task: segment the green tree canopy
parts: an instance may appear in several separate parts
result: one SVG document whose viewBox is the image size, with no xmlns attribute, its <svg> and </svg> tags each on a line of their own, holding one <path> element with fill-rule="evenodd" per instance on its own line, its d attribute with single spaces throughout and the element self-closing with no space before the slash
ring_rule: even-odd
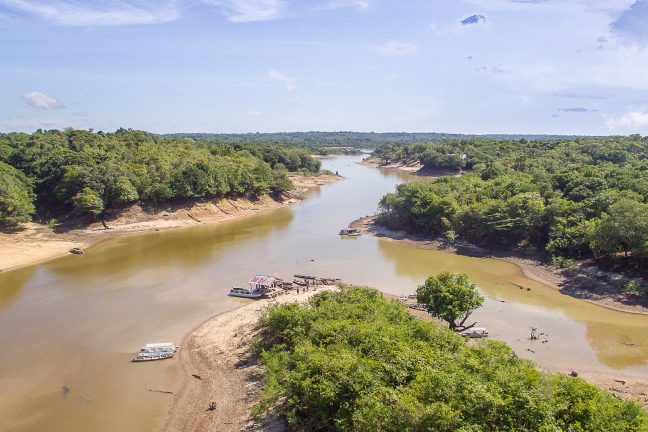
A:
<svg viewBox="0 0 648 432">
<path fill-rule="evenodd" d="M 432 315 L 446 321 L 451 329 L 461 330 L 474 326 L 474 324 L 467 326 L 464 325 L 469 316 L 477 309 L 482 306 L 484 299 L 475 285 L 470 282 L 466 274 L 453 274 L 448 272 L 444 272 L 438 275 L 429 277 L 424 284 L 418 287 L 417 292 L 417 297 L 419 302 L 425 304 L 428 312 Z"/>
<path fill-rule="evenodd" d="M 72 200 L 74 207 L 74 211 L 80 214 L 91 214 L 96 216 L 102 213 L 104 209 L 104 203 L 99 194 L 90 188 L 86 187 L 80 192 L 74 196 Z"/>
<path fill-rule="evenodd" d="M 648 253 L 648 205 L 632 199 L 623 199 L 611 205 L 607 214 L 605 214 L 597 228 L 594 231 L 592 235 L 592 246 L 596 251 L 604 253 L 614 253 L 622 251 L 627 255 L 628 252 L 639 255 Z"/>
<path fill-rule="evenodd" d="M 62 216 L 71 212 L 97 214 L 105 210 L 118 209 L 137 201 L 155 203 L 201 199 L 216 199 L 228 196 L 257 195 L 272 193 L 278 196 L 293 187 L 288 172 L 316 173 L 320 168 L 320 161 L 312 158 L 308 149 L 286 143 L 248 141 L 242 138 L 238 142 L 211 140 L 196 141 L 185 137 L 167 137 L 134 130 L 120 129 L 113 133 L 107 133 L 68 129 L 47 131 L 39 130 L 30 135 L 20 133 L 0 134 L 0 161 L 16 170 L 9 175 L 4 167 L 2 176 L 10 175 L 2 185 L 6 188 L 4 218 L 12 223 L 28 220 L 35 202 L 40 214 Z"/>
<path fill-rule="evenodd" d="M 23 173 L 4 162 L 0 162 L 0 227 L 8 229 L 15 229 L 23 222 L 28 222 L 35 211 L 33 203 L 34 196 L 31 183 Z"/>
<path fill-rule="evenodd" d="M 391 227 L 441 237 L 450 232 L 459 239 L 491 248 L 538 248 L 556 256 L 580 258 L 594 257 L 603 265 L 622 264 L 626 271 L 645 274 L 648 263 L 645 230 L 645 216 L 648 203 L 648 137 L 633 136 L 627 137 L 540 139 L 521 140 L 475 137 L 416 143 L 393 143 L 377 148 L 373 155 L 387 162 L 410 163 L 417 161 L 438 165 L 439 161 L 429 155 L 462 155 L 464 176 L 458 177 L 445 177 L 432 182 L 413 182 L 397 186 L 396 192 L 384 196 L 380 203 L 380 223 Z M 623 251 L 626 259 L 616 256 Z"/>
<path fill-rule="evenodd" d="M 385 299 L 374 289 L 344 286 L 340 292 L 322 292 L 311 298 L 307 304 L 280 304 L 269 307 L 262 319 L 262 336 L 258 344 L 264 382 L 262 400 L 256 411 L 270 410 L 285 417 L 290 431 L 409 432 L 510 432 L 514 431 L 573 432 L 645 432 L 648 427 L 647 416 L 637 404 L 621 401 L 578 378 L 541 372 L 530 362 L 521 359 L 504 343 L 486 340 L 469 345 L 460 336 L 431 322 L 414 318 L 401 303 Z"/>
</svg>

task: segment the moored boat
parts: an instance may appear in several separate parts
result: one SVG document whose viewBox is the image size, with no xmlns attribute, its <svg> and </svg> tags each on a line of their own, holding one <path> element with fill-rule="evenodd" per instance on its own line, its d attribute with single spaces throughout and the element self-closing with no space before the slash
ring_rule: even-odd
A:
<svg viewBox="0 0 648 432">
<path fill-rule="evenodd" d="M 160 360 L 169 358 L 173 357 L 176 352 L 180 347 L 172 343 L 153 343 L 147 344 L 141 348 L 137 355 L 132 361 L 135 362 L 147 361 Z"/>
<path fill-rule="evenodd" d="M 256 289 L 252 289 L 239 287 L 232 287 L 228 295 L 236 297 L 249 298 L 257 298 L 262 297 L 264 293 L 261 291 Z"/>
<path fill-rule="evenodd" d="M 339 235 L 350 236 L 358 236 L 361 234 L 360 233 L 359 229 L 351 228 L 347 229 L 342 229 L 339 233 Z"/>
<path fill-rule="evenodd" d="M 304 280 L 294 279 L 292 283 L 300 286 L 306 286 L 309 284 Z"/>
<path fill-rule="evenodd" d="M 471 328 L 461 332 L 460 335 L 465 337 L 476 338 L 481 338 L 486 337 L 488 336 L 488 332 L 486 328 L 482 327 L 475 327 Z"/>
<path fill-rule="evenodd" d="M 276 278 L 264 275 L 255 275 L 250 280 L 248 284 L 248 288 L 234 287 L 230 290 L 229 294 L 230 296 L 246 298 L 259 298 L 268 293 L 275 284 Z"/>
</svg>

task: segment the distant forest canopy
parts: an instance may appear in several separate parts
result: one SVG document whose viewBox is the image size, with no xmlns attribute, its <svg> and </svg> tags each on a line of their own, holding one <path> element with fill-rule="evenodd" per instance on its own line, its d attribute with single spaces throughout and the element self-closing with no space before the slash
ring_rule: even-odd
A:
<svg viewBox="0 0 648 432">
<path fill-rule="evenodd" d="M 57 130 L 0 134 L 0 227 L 13 229 L 37 214 L 41 220 L 73 214 L 83 217 L 100 215 L 108 210 L 121 208 L 134 202 L 161 203 L 190 199 L 248 195 L 279 194 L 293 188 L 287 172 L 318 172 L 321 164 L 305 149 L 266 144 L 240 144 L 225 142 L 205 141 L 197 142 L 193 139 L 167 137 L 135 130 L 120 129 L 113 133 L 108 133 L 69 129 L 64 131 Z"/>
<path fill-rule="evenodd" d="M 308 147 L 319 153 L 324 154 L 333 153 L 329 147 L 348 147 L 352 149 L 373 149 L 385 144 L 405 144 L 463 138 L 472 139 L 476 136 L 458 134 L 438 133 L 416 133 L 394 132 L 385 133 L 341 131 L 335 132 L 322 132 L 312 131 L 306 132 L 249 133 L 238 134 L 186 133 L 169 134 L 170 137 L 187 137 L 199 141 L 213 141 L 237 143 L 249 142 L 256 143 L 273 143 L 287 146 Z M 564 136 L 542 135 L 484 135 L 484 137 L 495 139 L 535 139 L 554 140 L 568 138 Z M 342 153 L 337 149 L 336 153 Z"/>
<path fill-rule="evenodd" d="M 627 137 L 585 138 L 553 141 L 533 140 L 498 140 L 483 138 L 443 140 L 439 142 L 411 144 L 388 144 L 377 149 L 373 155 L 385 162 L 421 162 L 423 169 L 465 171 L 462 177 L 445 177 L 432 182 L 417 182 L 400 185 L 395 193 L 386 194 L 380 202 L 381 219 L 385 224 L 427 234 L 463 239 L 481 245 L 500 247 L 531 247 L 543 248 L 558 259 L 595 257 L 606 258 L 624 257 L 641 275 L 648 269 L 648 137 L 635 135 Z"/>
</svg>

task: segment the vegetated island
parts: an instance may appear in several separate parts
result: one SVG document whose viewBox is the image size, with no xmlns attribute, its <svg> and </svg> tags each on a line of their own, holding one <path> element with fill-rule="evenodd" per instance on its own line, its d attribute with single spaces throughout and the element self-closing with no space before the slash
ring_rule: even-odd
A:
<svg viewBox="0 0 648 432">
<path fill-rule="evenodd" d="M 127 233 L 175 228 L 219 221 L 260 212 L 296 202 L 307 189 L 335 181 L 342 177 L 320 170 L 321 162 L 311 157 L 310 150 L 298 147 L 287 148 L 271 143 L 239 143 L 211 141 L 197 142 L 189 138 L 171 138 L 139 131 L 120 129 L 113 133 L 71 130 L 38 131 L 32 134 L 16 133 L 0 134 L 0 249 L 11 252 L 0 255 L 0 271 L 17 268 L 60 256 L 72 248 L 85 248 L 103 239 Z"/>
<path fill-rule="evenodd" d="M 413 316 L 404 305 L 372 288 L 343 286 L 339 292 L 330 288 L 253 303 L 210 319 L 193 331 L 184 341 L 180 357 L 185 378 L 181 390 L 176 396 L 165 430 L 170 431 L 325 431 L 507 431 L 511 430 L 594 431 L 648 431 L 648 417 L 638 404 L 621 400 L 576 377 L 538 371 L 532 362 L 520 359 L 505 343 L 486 340 L 468 342 L 438 323 Z"/>
<path fill-rule="evenodd" d="M 527 275 L 560 289 L 565 293 L 624 311 L 648 312 L 648 138 L 634 135 L 628 137 L 582 138 L 547 140 L 468 138 L 443 140 L 429 143 L 390 144 L 379 147 L 372 155 L 373 162 L 383 166 L 399 167 L 441 177 L 433 181 L 412 182 L 400 185 L 380 201 L 378 218 L 369 224 L 370 231 L 419 245 L 455 250 L 461 253 L 507 259 L 521 266 Z"/>
</svg>

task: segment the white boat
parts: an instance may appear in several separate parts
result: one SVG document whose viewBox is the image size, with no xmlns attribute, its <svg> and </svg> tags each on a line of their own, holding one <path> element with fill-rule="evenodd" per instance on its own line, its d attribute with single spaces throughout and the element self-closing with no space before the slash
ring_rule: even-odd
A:
<svg viewBox="0 0 648 432">
<path fill-rule="evenodd" d="M 259 298 L 263 296 L 265 292 L 255 289 L 244 288 L 238 287 L 233 287 L 229 293 L 230 296 L 246 298 Z"/>
<path fill-rule="evenodd" d="M 358 229 L 350 228 L 348 229 L 342 229 L 339 233 L 339 235 L 350 236 L 358 236 L 360 235 L 360 231 Z"/>
<path fill-rule="evenodd" d="M 460 335 L 465 337 L 476 338 L 481 338 L 486 337 L 488 336 L 488 332 L 486 328 L 482 327 L 475 327 L 471 328 L 461 332 Z"/>
<path fill-rule="evenodd" d="M 172 343 L 150 343 L 152 344 L 147 344 L 143 347 L 142 347 L 137 355 L 132 361 L 136 362 L 158 360 L 165 359 L 173 357 L 175 353 L 180 347 Z"/>
<path fill-rule="evenodd" d="M 229 294 L 230 296 L 246 298 L 259 298 L 268 293 L 275 284 L 276 278 L 264 275 L 255 275 L 250 280 L 248 284 L 248 288 L 234 287 L 230 290 Z"/>
</svg>

